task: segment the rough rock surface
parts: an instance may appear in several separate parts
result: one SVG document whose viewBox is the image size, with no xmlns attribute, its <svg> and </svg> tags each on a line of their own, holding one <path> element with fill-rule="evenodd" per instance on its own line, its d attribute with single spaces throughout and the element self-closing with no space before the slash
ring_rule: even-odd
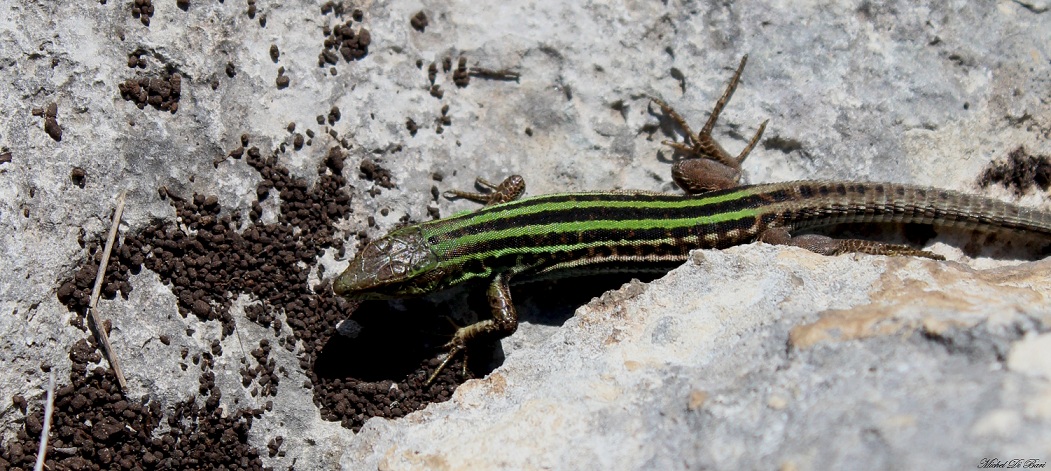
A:
<svg viewBox="0 0 1051 471">
<path fill-rule="evenodd" d="M 978 271 L 960 263 L 874 257 L 823 257 L 801 250 L 759 245 L 693 253 L 692 262 L 647 285 L 635 282 L 608 293 L 579 310 L 557 332 L 509 356 L 501 368 L 484 379 L 464 383 L 448 403 L 437 404 L 402 421 L 370 420 L 342 460 L 343 466 L 383 469 L 704 469 L 951 468 L 976 467 L 983 457 L 1046 457 L 1051 436 L 1047 356 L 1051 311 L 1044 302 L 1051 291 L 1051 260 Z"/>
<path fill-rule="evenodd" d="M 583 302 L 551 301 L 543 289 L 516 298 L 523 310 L 523 328 L 502 344 L 503 364 L 484 379 L 468 381 L 450 396 L 451 382 L 431 392 L 412 388 L 422 374 L 415 364 L 351 383 L 318 373 L 318 352 L 358 330 L 356 317 L 335 318 L 343 305 L 324 294 L 324 279 L 340 271 L 363 238 L 378 236 L 398 224 L 473 208 L 473 203 L 437 197 L 446 188 L 470 188 L 474 178 L 523 174 L 532 194 L 577 189 L 635 188 L 673 192 L 663 140 L 680 138 L 646 97 L 661 96 L 699 128 L 743 53 L 750 62 L 715 134 L 731 152 L 740 148 L 762 120 L 771 119 L 765 136 L 744 167 L 749 182 L 825 178 L 930 184 L 1048 208 L 1046 192 L 976 185 L 985 168 L 1011 154 L 1051 155 L 1051 56 L 1047 2 L 920 3 L 500 2 L 305 2 L 295 1 L 63 2 L 12 0 L 0 10 L 0 235 L 0 458 L 21 467 L 32 456 L 49 369 L 66 388 L 61 416 L 71 437 L 94 436 L 95 445 L 65 443 L 47 456 L 108 466 L 138 458 L 149 468 L 194 452 L 206 463 L 251 468 L 547 468 L 588 469 L 976 467 L 982 458 L 1051 460 L 1050 265 L 1014 261 L 1040 258 L 1040 247 L 1025 240 L 943 230 L 930 242 L 949 262 L 847 256 L 831 258 L 761 244 L 701 254 L 663 279 L 606 294 L 574 313 L 592 294 L 570 279 L 552 290 L 584 291 Z M 120 258 L 100 308 L 130 383 L 125 402 L 88 348 L 79 306 L 119 191 L 128 190 Z M 92 435 L 76 435 L 87 411 L 124 411 L 149 426 L 138 450 L 114 448 L 122 423 L 95 424 Z M 411 351 L 432 325 L 395 319 L 405 333 L 338 362 L 370 365 L 399 347 Z M 231 252 L 209 251 L 208 237 L 238 248 L 238 280 L 213 279 Z M 445 312 L 407 302 L 394 305 L 441 324 Z M 244 455 L 214 457 L 219 442 Z M 197 424 L 206 440 L 187 445 Z M 70 385 L 96 389 L 80 398 Z"/>
</svg>

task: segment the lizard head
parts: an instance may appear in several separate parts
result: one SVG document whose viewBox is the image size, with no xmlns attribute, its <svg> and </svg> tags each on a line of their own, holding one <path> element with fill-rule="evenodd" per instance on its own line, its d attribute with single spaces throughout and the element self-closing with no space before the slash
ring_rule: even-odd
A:
<svg viewBox="0 0 1051 471">
<path fill-rule="evenodd" d="M 425 294 L 434 290 L 441 281 L 441 276 L 436 255 L 432 252 L 418 226 L 410 226 L 392 232 L 371 242 L 355 256 L 348 267 L 333 283 L 333 291 L 338 295 L 351 299 L 391 299 Z"/>
</svg>

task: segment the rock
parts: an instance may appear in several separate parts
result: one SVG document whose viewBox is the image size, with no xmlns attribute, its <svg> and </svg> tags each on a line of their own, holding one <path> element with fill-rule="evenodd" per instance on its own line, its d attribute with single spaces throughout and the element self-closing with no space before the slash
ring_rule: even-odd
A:
<svg viewBox="0 0 1051 471">
<path fill-rule="evenodd" d="M 477 208 L 473 202 L 440 198 L 442 192 L 521 173 L 531 194 L 617 188 L 674 191 L 665 141 L 682 136 L 647 98 L 660 96 L 699 130 L 742 54 L 749 64 L 715 131 L 720 142 L 735 154 L 765 118 L 766 134 L 744 166 L 746 182 L 827 179 L 908 182 L 974 192 L 1047 209 L 1044 192 L 975 184 L 990 164 L 1008 156 L 1050 156 L 1047 60 L 1048 2 L 967 3 L 948 8 L 939 2 L 806 4 L 487 2 L 427 4 L 425 33 L 418 4 L 281 2 L 133 2 L 132 10 L 113 2 L 13 2 L 0 51 L 6 81 L 0 84 L 0 316 L 0 397 L 24 397 L 28 413 L 14 408 L 0 422 L 11 467 L 31 467 L 39 432 L 47 366 L 57 373 L 59 391 L 70 387 L 69 373 L 104 372 L 79 315 L 66 307 L 85 305 L 95 270 L 81 270 L 101 249 L 119 192 L 129 190 L 120 235 L 156 242 L 111 265 L 110 298 L 98 304 L 130 385 L 122 398 L 108 378 L 75 404 L 86 409 L 127 400 L 143 422 L 168 420 L 232 448 L 196 450 L 197 455 L 283 468 L 545 468 L 584 469 L 785 468 L 975 468 L 982 458 L 1046 458 L 1049 454 L 1047 262 L 1013 263 L 1042 253 L 1032 241 L 949 230 L 910 236 L 950 259 L 946 262 L 859 256 L 827 257 L 759 244 L 706 253 L 652 284 L 634 283 L 604 295 L 576 278 L 560 282 L 576 301 L 559 301 L 545 291 L 514 288 L 524 323 L 502 346 L 491 374 L 455 390 L 420 388 L 415 365 L 429 360 L 426 342 L 441 343 L 429 324 L 471 310 L 466 296 L 446 293 L 444 311 L 427 302 L 396 303 L 388 313 L 409 315 L 386 337 L 345 355 L 330 344 L 371 334 L 352 304 L 323 294 L 362 242 L 403 224 Z M 81 463 L 136 464 L 144 457 L 97 443 L 95 456 L 60 455 L 53 469 Z M 325 349 L 339 351 L 337 366 L 356 366 L 370 378 L 318 375 L 316 360 Z M 108 422 L 80 437 L 138 439 L 143 427 Z M 158 430 L 152 459 L 165 464 L 180 441 Z M 246 354 L 265 341 L 274 346 L 264 365 Z M 904 239 L 893 227 L 861 235 Z M 164 225 L 153 240 L 141 232 L 159 220 Z M 377 370 L 380 359 L 416 360 Z M 258 277 L 222 277 L 217 266 Z M 279 66 L 268 52 L 279 41 Z M 235 231 L 248 243 L 234 251 Z"/>
<path fill-rule="evenodd" d="M 970 466 L 989 456 L 1040 456 L 1049 437 L 1048 415 L 1034 410 L 1046 410 L 1046 338 L 1051 312 L 1039 302 L 1051 293 L 1051 260 L 977 271 L 962 263 L 865 256 L 824 257 L 801 250 L 757 244 L 720 251 L 694 252 L 694 261 L 649 284 L 633 282 L 593 300 L 553 334 L 513 351 L 502 367 L 484 379 L 465 382 L 448 403 L 436 404 L 404 421 L 370 421 L 343 457 L 342 465 L 402 469 L 443 463 L 451 468 L 678 469 L 728 468 L 732 469 L 857 467 L 874 470 L 878 463 L 898 462 L 909 468 Z"/>
</svg>

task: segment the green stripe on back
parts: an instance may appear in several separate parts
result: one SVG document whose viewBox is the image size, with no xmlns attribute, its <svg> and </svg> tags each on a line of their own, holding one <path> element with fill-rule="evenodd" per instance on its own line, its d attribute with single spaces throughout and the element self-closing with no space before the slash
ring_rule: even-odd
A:
<svg viewBox="0 0 1051 471">
<path fill-rule="evenodd" d="M 568 233 L 577 234 L 584 231 L 619 230 L 670 229 L 716 224 L 757 216 L 759 209 L 745 209 L 737 211 L 693 218 L 666 220 L 652 219 L 617 221 L 587 221 L 546 225 L 528 226 L 507 230 L 475 234 L 441 242 L 435 249 L 444 266 L 460 266 L 471 260 L 479 260 L 490 269 L 489 262 L 500 257 L 516 254 L 538 254 L 562 252 L 601 246 L 616 245 L 615 241 L 601 239 L 564 244 L 500 246 L 500 243 L 490 250 L 480 252 L 470 248 L 477 244 L 496 241 L 500 239 L 551 233 Z M 659 238 L 630 240 L 635 244 L 676 244 L 676 239 Z"/>
<path fill-rule="evenodd" d="M 498 220 L 512 219 L 516 217 L 548 211 L 571 209 L 600 208 L 643 208 L 656 210 L 693 207 L 697 208 L 739 199 L 756 193 L 751 189 L 742 190 L 708 197 L 687 197 L 677 196 L 673 199 L 645 200 L 646 196 L 669 196 L 661 193 L 637 193 L 637 200 L 621 201 L 598 200 L 588 201 L 578 201 L 573 198 L 588 198 L 610 193 L 573 193 L 533 197 L 492 206 L 474 212 L 458 214 L 449 218 L 437 220 L 427 224 L 435 229 L 434 234 L 447 233 L 468 226 L 482 224 Z"/>
</svg>

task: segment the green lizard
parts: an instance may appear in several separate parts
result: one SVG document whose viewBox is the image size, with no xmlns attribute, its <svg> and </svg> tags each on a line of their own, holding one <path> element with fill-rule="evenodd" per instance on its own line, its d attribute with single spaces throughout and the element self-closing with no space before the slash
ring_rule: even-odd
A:
<svg viewBox="0 0 1051 471">
<path fill-rule="evenodd" d="M 481 337 L 502 338 L 514 333 L 519 323 L 508 285 L 513 281 L 572 276 L 590 272 L 667 270 L 685 261 L 691 249 L 722 248 L 758 241 L 799 246 L 826 255 L 854 252 L 890 255 L 908 255 L 942 259 L 936 254 L 902 245 L 854 239 L 835 239 L 818 235 L 790 235 L 799 230 L 842 223 L 900 222 L 979 228 L 995 231 L 1024 231 L 1051 235 L 1051 212 L 1021 207 L 988 198 L 940 189 L 897 184 L 824 181 L 802 181 L 739 186 L 741 163 L 759 140 L 767 122 L 762 123 L 752 139 L 736 158 L 728 154 L 711 136 L 712 128 L 737 85 L 748 56 L 744 57 L 701 132 L 694 135 L 683 118 L 662 100 L 651 98 L 686 133 L 686 143 L 664 142 L 672 148 L 694 158 L 679 160 L 672 168 L 672 177 L 688 195 L 635 191 L 560 193 L 520 199 L 526 187 L 523 178 L 515 174 L 497 186 L 479 178 L 478 183 L 493 190 L 487 194 L 449 190 L 446 197 L 461 197 L 485 203 L 481 210 L 400 228 L 368 244 L 333 283 L 334 293 L 353 299 L 387 299 L 425 295 L 473 280 L 485 280 L 492 317 L 458 329 L 446 346 L 449 353 L 429 379 L 428 384 L 469 341 Z"/>
</svg>

